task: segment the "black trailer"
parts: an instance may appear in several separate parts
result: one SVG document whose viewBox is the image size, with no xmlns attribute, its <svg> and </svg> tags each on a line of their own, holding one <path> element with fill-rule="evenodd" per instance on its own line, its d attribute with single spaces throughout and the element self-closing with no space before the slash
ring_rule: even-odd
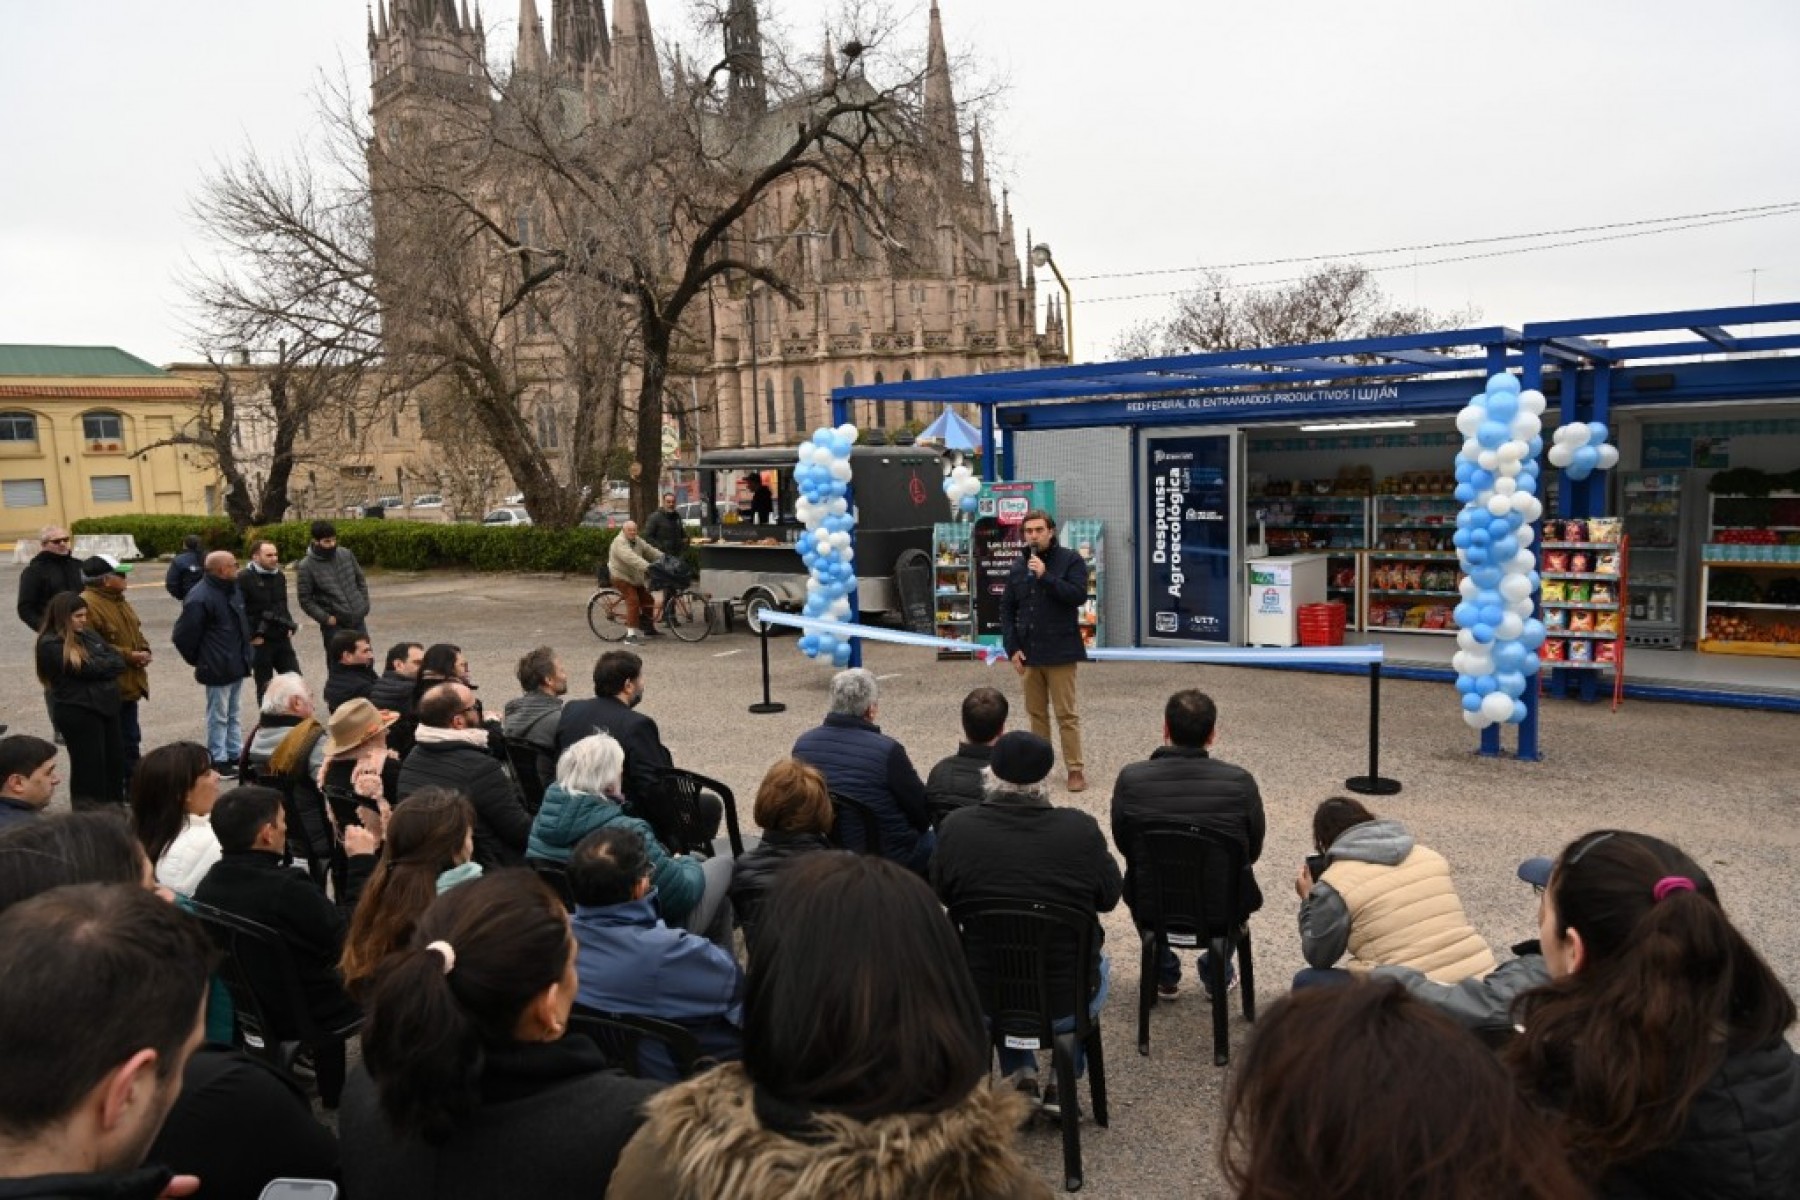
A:
<svg viewBox="0 0 1800 1200">
<path fill-rule="evenodd" d="M 805 600 L 807 571 L 794 546 L 805 527 L 794 514 L 797 492 L 792 478 L 797 456 L 793 447 L 708 451 L 699 458 L 700 494 L 705 505 L 698 547 L 702 588 L 717 600 L 740 602 L 752 630 L 761 632 L 757 614 L 764 606 L 796 612 Z M 943 492 L 941 459 L 926 447 L 853 447 L 851 500 L 858 520 L 855 537 L 859 609 L 865 613 L 901 613 L 901 601 L 895 577 L 895 564 L 907 549 L 929 554 L 934 523 L 950 520 L 949 504 Z"/>
</svg>

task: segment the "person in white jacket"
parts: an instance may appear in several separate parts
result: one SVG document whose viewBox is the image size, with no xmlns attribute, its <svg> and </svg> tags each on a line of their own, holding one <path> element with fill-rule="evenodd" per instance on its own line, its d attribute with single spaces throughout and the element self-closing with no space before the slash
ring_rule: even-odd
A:
<svg viewBox="0 0 1800 1200">
<path fill-rule="evenodd" d="M 217 798 L 219 778 L 206 748 L 190 742 L 175 742 L 154 749 L 143 757 L 132 780 L 131 801 L 133 829 L 154 866 L 156 882 L 183 896 L 190 896 L 221 855 L 220 843 L 210 827 L 210 813 Z"/>
</svg>

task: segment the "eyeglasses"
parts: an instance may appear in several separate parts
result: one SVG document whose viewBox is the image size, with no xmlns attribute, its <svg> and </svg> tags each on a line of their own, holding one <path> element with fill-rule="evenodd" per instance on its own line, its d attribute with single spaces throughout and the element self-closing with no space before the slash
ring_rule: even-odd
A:
<svg viewBox="0 0 1800 1200">
<path fill-rule="evenodd" d="M 68 545 L 71 539 L 67 537 L 61 537 L 59 538 L 53 538 L 45 539 L 43 544 L 48 545 Z"/>
</svg>

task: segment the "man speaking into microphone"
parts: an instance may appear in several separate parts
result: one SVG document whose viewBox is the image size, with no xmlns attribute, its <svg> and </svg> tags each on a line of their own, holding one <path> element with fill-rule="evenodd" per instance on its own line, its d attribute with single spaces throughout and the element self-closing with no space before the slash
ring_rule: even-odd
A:
<svg viewBox="0 0 1800 1200">
<path fill-rule="evenodd" d="M 1010 572 L 1001 608 L 1003 647 L 1024 681 L 1024 699 L 1033 734 L 1050 739 L 1049 709 L 1055 708 L 1069 792 L 1079 792 L 1086 789 L 1076 694 L 1076 665 L 1087 657 L 1079 629 L 1079 613 L 1087 598 L 1087 565 L 1080 555 L 1056 541 L 1054 518 L 1042 510 L 1031 510 L 1024 518 L 1022 531 L 1029 553 Z"/>
</svg>

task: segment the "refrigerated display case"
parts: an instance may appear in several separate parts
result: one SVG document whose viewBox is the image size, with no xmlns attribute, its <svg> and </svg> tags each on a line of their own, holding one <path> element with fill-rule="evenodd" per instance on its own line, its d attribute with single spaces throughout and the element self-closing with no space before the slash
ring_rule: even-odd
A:
<svg viewBox="0 0 1800 1200">
<path fill-rule="evenodd" d="M 1631 547 L 1628 586 L 1630 599 L 1627 640 L 1634 647 L 1680 649 L 1684 643 L 1692 605 L 1690 591 L 1694 577 L 1695 523 L 1691 515 L 1701 508 L 1698 482 L 1691 471 L 1627 471 L 1621 473 L 1621 512 Z"/>
<path fill-rule="evenodd" d="M 1702 590 L 1703 620 L 1699 649 L 1704 652 L 1800 658 L 1800 493 L 1772 492 L 1763 496 L 1713 495 L 1709 501 L 1709 532 L 1702 553 Z"/>
</svg>

